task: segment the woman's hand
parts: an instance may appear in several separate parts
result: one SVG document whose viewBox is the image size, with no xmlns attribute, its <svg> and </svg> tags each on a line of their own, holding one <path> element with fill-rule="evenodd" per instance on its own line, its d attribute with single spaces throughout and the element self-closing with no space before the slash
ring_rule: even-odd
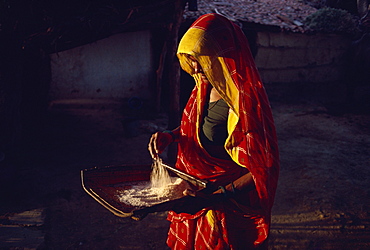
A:
<svg viewBox="0 0 370 250">
<path fill-rule="evenodd" d="M 151 136 L 148 146 L 148 149 L 153 159 L 157 159 L 158 155 L 162 153 L 167 146 L 173 142 L 173 137 L 171 134 L 167 133 L 159 132 L 157 132 Z"/>
</svg>

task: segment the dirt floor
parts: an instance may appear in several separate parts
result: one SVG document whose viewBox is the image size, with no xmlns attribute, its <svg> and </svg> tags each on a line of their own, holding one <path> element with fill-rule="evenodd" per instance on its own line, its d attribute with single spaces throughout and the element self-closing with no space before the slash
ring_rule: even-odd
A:
<svg viewBox="0 0 370 250">
<path fill-rule="evenodd" d="M 134 117 L 118 108 L 110 107 L 101 104 L 93 109 L 87 105 L 61 106 L 50 110 L 39 140 L 26 144 L 22 159 L 16 168 L 1 168 L 0 234 L 0 249 L 167 249 L 165 243 L 168 226 L 165 213 L 151 214 L 140 222 L 127 218 L 116 217 L 86 194 L 81 187 L 80 170 L 97 166 L 129 164 L 150 164 L 151 160 L 147 150 L 147 143 L 152 131 L 166 128 L 166 118 L 159 116 Z M 273 100 L 272 105 L 279 139 L 281 162 L 281 171 L 275 204 L 273 211 L 270 249 L 370 249 L 370 183 L 369 179 L 370 155 L 370 116 L 350 113 L 333 115 L 323 106 L 306 102 L 287 103 Z M 42 223 L 22 223 L 12 218 L 26 211 L 42 212 Z M 12 238 L 9 230 L 15 227 L 24 230 Z M 32 241 L 37 236 L 39 241 Z"/>
</svg>

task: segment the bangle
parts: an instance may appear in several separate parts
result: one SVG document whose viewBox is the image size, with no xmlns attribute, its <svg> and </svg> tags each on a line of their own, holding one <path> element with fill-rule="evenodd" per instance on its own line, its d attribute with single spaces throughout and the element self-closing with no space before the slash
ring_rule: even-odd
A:
<svg viewBox="0 0 370 250">
<path fill-rule="evenodd" d="M 167 133 L 171 135 L 172 139 L 172 142 L 174 142 L 176 138 L 174 133 L 170 130 L 166 130 L 164 131 L 163 132 L 163 133 Z"/>
<path fill-rule="evenodd" d="M 233 182 L 231 182 L 232 189 L 232 193 L 235 194 L 235 187 Z"/>
<path fill-rule="evenodd" d="M 219 189 L 223 190 L 222 191 L 222 193 L 226 194 L 226 190 L 225 187 L 221 186 L 219 186 Z"/>
<path fill-rule="evenodd" d="M 225 198 L 229 198 L 229 194 L 226 190 L 225 187 L 221 186 L 219 186 L 219 190 L 220 188 Z"/>
<path fill-rule="evenodd" d="M 224 196 L 224 197 L 229 198 L 233 197 L 233 196 L 235 193 L 235 188 L 233 182 L 231 182 L 232 190 L 233 191 L 227 191 L 225 187 L 223 186 L 219 186 L 219 190 L 220 188 L 222 192 Z"/>
</svg>

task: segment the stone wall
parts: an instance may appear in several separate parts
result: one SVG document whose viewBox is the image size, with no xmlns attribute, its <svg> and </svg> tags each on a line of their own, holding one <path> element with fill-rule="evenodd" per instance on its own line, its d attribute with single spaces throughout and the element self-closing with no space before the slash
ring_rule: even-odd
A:
<svg viewBox="0 0 370 250">
<path fill-rule="evenodd" d="M 51 64 L 52 78 L 49 95 L 51 101 L 57 100 L 84 99 L 97 99 L 101 98 L 118 99 L 135 97 L 144 98 L 149 98 L 150 94 L 149 90 L 149 86 L 153 73 L 151 39 L 150 31 L 141 31 L 118 34 L 96 42 L 51 55 Z"/>
<path fill-rule="evenodd" d="M 351 41 L 349 38 L 337 35 L 327 34 L 317 34 L 313 35 L 290 33 L 281 32 L 277 33 L 271 32 L 258 32 L 256 41 L 258 50 L 255 60 L 262 78 L 265 83 L 277 83 L 308 82 L 313 83 L 338 81 L 343 75 L 343 68 L 345 67 L 347 54 Z"/>
</svg>

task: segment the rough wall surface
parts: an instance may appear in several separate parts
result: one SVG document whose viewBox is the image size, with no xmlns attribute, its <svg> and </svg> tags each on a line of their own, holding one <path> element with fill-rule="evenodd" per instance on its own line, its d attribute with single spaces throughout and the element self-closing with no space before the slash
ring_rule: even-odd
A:
<svg viewBox="0 0 370 250">
<path fill-rule="evenodd" d="M 140 31 L 115 35 L 97 42 L 51 55 L 52 79 L 49 96 L 51 100 L 66 99 L 113 98 L 128 98 L 132 97 L 149 98 L 149 83 L 152 73 L 151 47 L 150 40 L 150 31 Z"/>
<path fill-rule="evenodd" d="M 262 32 L 258 32 L 257 37 L 257 43 L 258 51 L 256 57 L 256 63 L 262 78 L 265 83 L 272 83 L 277 82 L 281 83 L 298 82 L 331 82 L 339 80 L 343 75 L 343 69 L 347 62 L 346 56 L 351 43 L 350 39 L 339 35 L 321 34 L 310 35 L 306 34 Z"/>
</svg>

